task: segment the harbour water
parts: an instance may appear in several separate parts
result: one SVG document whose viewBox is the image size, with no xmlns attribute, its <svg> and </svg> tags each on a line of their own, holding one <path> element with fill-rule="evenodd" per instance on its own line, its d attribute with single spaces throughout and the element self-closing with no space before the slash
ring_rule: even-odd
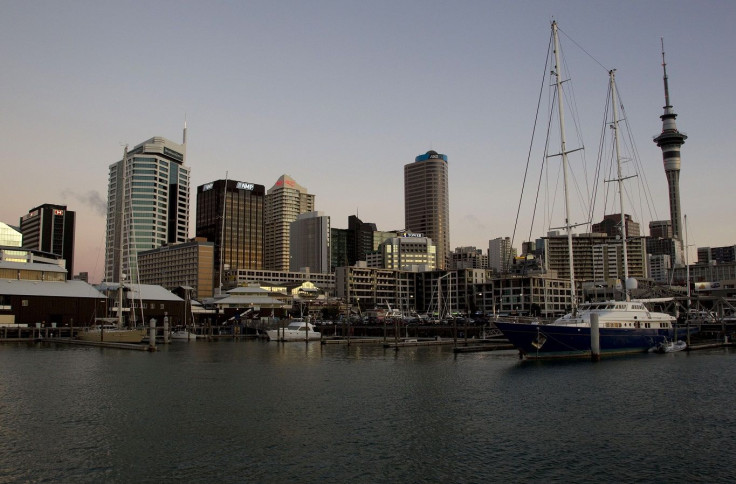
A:
<svg viewBox="0 0 736 484">
<path fill-rule="evenodd" d="M 726 482 L 734 479 L 736 385 L 733 372 L 736 350 L 724 349 L 619 358 L 597 362 L 521 362 L 514 351 L 454 355 L 450 347 L 403 348 L 397 351 L 376 346 L 345 346 L 251 341 L 171 344 L 154 353 L 36 343 L 0 344 L 0 482 L 552 482 Z"/>
</svg>

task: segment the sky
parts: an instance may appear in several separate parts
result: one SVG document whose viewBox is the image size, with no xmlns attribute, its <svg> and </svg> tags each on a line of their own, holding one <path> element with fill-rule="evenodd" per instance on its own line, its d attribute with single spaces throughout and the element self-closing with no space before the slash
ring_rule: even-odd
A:
<svg viewBox="0 0 736 484">
<path fill-rule="evenodd" d="M 660 133 L 664 101 L 660 38 L 664 38 L 670 93 L 679 129 L 689 137 L 683 146 L 680 184 L 682 211 L 686 216 L 691 247 L 736 245 L 733 152 L 726 148 L 735 129 L 733 83 L 736 78 L 736 2 L 728 1 L 384 1 L 48 1 L 0 0 L 0 86 L 0 221 L 13 225 L 32 208 L 45 203 L 62 204 L 76 212 L 75 274 L 85 270 L 96 283 L 103 274 L 108 166 L 122 158 L 123 144 L 133 146 L 156 135 L 180 142 L 183 124 L 187 122 L 187 165 L 191 167 L 192 184 L 190 233 L 193 237 L 197 185 L 226 177 L 271 187 L 285 173 L 314 194 L 316 209 L 330 216 L 334 228 L 347 228 L 347 217 L 354 214 L 384 230 L 403 229 L 403 166 L 431 149 L 449 156 L 450 247 L 473 246 L 487 250 L 490 238 L 513 236 L 521 191 L 533 199 L 544 151 L 534 154 L 526 186 L 523 182 L 544 75 L 551 20 L 557 20 L 576 103 L 569 110 L 577 114 L 587 163 L 595 163 L 605 106 L 609 70 L 613 68 L 652 207 L 633 212 L 646 234 L 649 221 L 670 218 L 661 152 L 651 139 Z M 527 236 L 540 237 L 556 222 L 541 223 L 530 208 L 519 215 L 514 246 Z"/>
</svg>

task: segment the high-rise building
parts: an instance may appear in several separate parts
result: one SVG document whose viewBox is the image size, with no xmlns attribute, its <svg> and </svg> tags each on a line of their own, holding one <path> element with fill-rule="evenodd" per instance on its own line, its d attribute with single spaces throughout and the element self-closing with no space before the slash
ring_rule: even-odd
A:
<svg viewBox="0 0 736 484">
<path fill-rule="evenodd" d="M 623 245 L 620 238 L 610 237 L 600 233 L 573 234 L 574 280 L 581 282 L 590 281 L 597 282 L 612 282 L 616 280 L 624 281 Z M 544 239 L 545 245 L 546 268 L 555 272 L 560 279 L 570 279 L 570 270 L 568 244 L 568 239 L 566 235 L 550 235 Z M 644 279 L 648 277 L 645 237 L 633 237 L 627 240 L 627 262 L 630 277 Z"/>
<path fill-rule="evenodd" d="M 215 284 L 219 287 L 221 271 L 241 269 L 262 269 L 264 254 L 264 217 L 265 187 L 254 183 L 232 180 L 218 180 L 197 187 L 196 226 L 196 236 L 205 238 L 214 243 L 215 257 Z"/>
<path fill-rule="evenodd" d="M 348 257 L 348 241 L 350 234 L 349 229 L 343 229 L 331 228 L 330 239 L 330 244 L 331 272 L 334 272 L 337 267 L 342 267 L 350 265 Z"/>
<path fill-rule="evenodd" d="M 403 233 L 395 237 L 389 238 L 380 244 L 377 251 L 368 256 L 368 267 L 376 267 L 397 270 L 417 270 L 432 271 L 436 269 L 437 251 L 436 247 L 431 239 L 420 234 L 408 233 Z"/>
<path fill-rule="evenodd" d="M 443 270 L 449 267 L 450 253 L 449 195 L 448 180 L 448 156 L 432 151 L 428 152 L 415 158 L 415 162 L 404 166 L 405 224 L 408 231 L 423 234 L 434 242 L 437 252 L 437 269 Z"/>
<path fill-rule="evenodd" d="M 663 124 L 662 132 L 653 140 L 662 151 L 664 167 L 668 183 L 670 212 L 672 225 L 672 236 L 679 241 L 682 253 L 683 236 L 682 238 L 679 180 L 681 160 L 680 155 L 680 149 L 687 138 L 685 134 L 678 131 L 676 124 L 676 115 L 670 102 L 664 50 L 662 56 L 664 75 L 664 83 L 665 99 L 664 114 L 660 117 Z"/>
<path fill-rule="evenodd" d="M 186 145 L 176 143 L 162 137 L 154 137 L 125 152 L 123 158 L 109 166 L 109 178 L 107 212 L 105 276 L 107 282 L 117 282 L 119 278 L 119 266 L 128 281 L 137 282 L 137 255 L 139 251 L 150 250 L 167 244 L 182 243 L 188 240 L 190 169 L 185 164 Z M 121 257 L 121 266 L 117 263 Z"/>
<path fill-rule="evenodd" d="M 488 269 L 488 256 L 483 253 L 482 249 L 478 249 L 475 247 L 457 247 L 451 255 L 452 259 L 451 270 L 478 269 Z"/>
<path fill-rule="evenodd" d="M 366 254 L 374 250 L 373 243 L 373 235 L 377 230 L 376 224 L 362 222 L 355 214 L 348 217 L 347 250 L 347 254 L 348 264 L 352 266 L 358 261 L 365 260 Z"/>
<path fill-rule="evenodd" d="M 264 206 L 264 229 L 265 235 L 263 268 L 278 271 L 290 271 L 290 252 L 289 248 L 290 240 L 290 225 L 300 214 L 314 211 L 314 195 L 308 193 L 306 189 L 295 182 L 293 178 L 285 174 L 276 181 L 273 187 L 269 189 L 265 197 Z"/>
<path fill-rule="evenodd" d="M 488 267 L 498 273 L 504 273 L 508 272 L 517 254 L 516 249 L 511 248 L 511 241 L 509 237 L 503 238 L 499 237 L 489 241 L 488 258 Z"/>
<path fill-rule="evenodd" d="M 659 221 L 650 221 L 649 226 L 650 236 L 654 238 L 672 238 L 672 224 L 671 220 L 663 220 Z"/>
<path fill-rule="evenodd" d="M 298 272 L 306 270 L 310 272 L 326 273 L 330 272 L 331 266 L 330 241 L 330 217 L 321 212 L 300 213 L 290 225 L 290 272 Z"/>
<path fill-rule="evenodd" d="M 64 259 L 67 272 L 67 279 L 71 280 L 73 276 L 74 243 L 75 221 L 75 212 L 67 210 L 65 205 L 44 204 L 32 209 L 20 219 L 20 231 L 22 235 L 22 243 L 24 248 L 41 251 L 57 255 Z"/>
<path fill-rule="evenodd" d="M 599 223 L 592 225 L 592 232 L 600 233 L 604 233 L 612 237 L 621 236 L 621 214 L 609 214 L 604 216 L 603 220 Z M 626 214 L 624 218 L 626 222 L 626 233 L 627 237 L 636 237 L 640 236 L 640 226 L 636 221 L 635 223 L 630 215 Z"/>
</svg>

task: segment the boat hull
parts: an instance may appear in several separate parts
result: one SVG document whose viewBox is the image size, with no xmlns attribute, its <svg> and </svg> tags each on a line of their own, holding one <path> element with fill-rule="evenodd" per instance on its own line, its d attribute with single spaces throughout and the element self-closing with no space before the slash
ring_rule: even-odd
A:
<svg viewBox="0 0 736 484">
<path fill-rule="evenodd" d="M 187 331 L 174 331 L 170 333 L 170 339 L 173 341 L 189 341 L 197 339 L 197 334 Z"/>
<path fill-rule="evenodd" d="M 271 330 L 265 331 L 271 341 L 317 341 L 321 339 L 321 335 L 319 332 L 313 331 L 308 332 L 308 334 L 303 331 L 296 331 L 286 329 L 288 330 Z"/>
<path fill-rule="evenodd" d="M 592 353 L 591 348 L 591 336 L 590 327 L 582 326 L 547 325 L 506 322 L 496 322 L 495 324 L 504 335 L 527 359 L 579 358 L 590 358 Z M 599 334 L 600 353 L 602 357 L 627 354 L 648 352 L 652 348 L 662 343 L 666 338 L 672 338 L 672 330 L 664 328 L 600 328 Z"/>
<path fill-rule="evenodd" d="M 116 329 L 100 331 L 99 329 L 92 329 L 94 330 L 81 331 L 77 336 L 78 339 L 84 341 L 98 342 L 133 343 L 140 343 L 146 335 L 146 329 Z"/>
</svg>

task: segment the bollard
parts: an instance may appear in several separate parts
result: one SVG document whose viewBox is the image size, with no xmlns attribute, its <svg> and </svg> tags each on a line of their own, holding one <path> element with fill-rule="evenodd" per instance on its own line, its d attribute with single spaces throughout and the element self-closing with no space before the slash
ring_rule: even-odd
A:
<svg viewBox="0 0 736 484">
<path fill-rule="evenodd" d="M 600 349 L 599 326 L 599 315 L 594 313 L 590 317 L 590 327 L 591 349 L 591 361 L 600 361 Z"/>
<path fill-rule="evenodd" d="M 169 343 L 169 335 L 170 337 L 169 330 L 169 319 L 166 315 L 163 319 L 163 327 L 164 343 L 167 344 Z"/>
<path fill-rule="evenodd" d="M 155 318 L 151 318 L 150 322 L 149 337 L 149 350 L 155 350 L 156 346 L 156 322 L 157 322 Z"/>
</svg>

